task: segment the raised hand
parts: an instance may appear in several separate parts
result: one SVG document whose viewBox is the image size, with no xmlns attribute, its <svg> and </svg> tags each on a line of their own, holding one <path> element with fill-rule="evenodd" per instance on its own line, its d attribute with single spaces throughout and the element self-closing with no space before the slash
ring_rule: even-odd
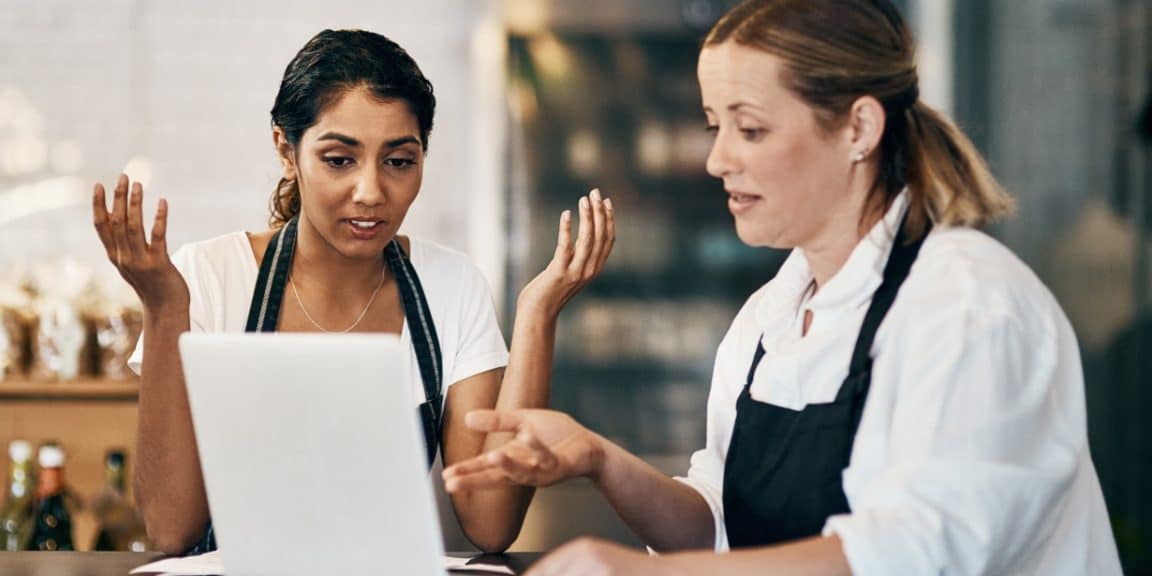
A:
<svg viewBox="0 0 1152 576">
<path fill-rule="evenodd" d="M 539 310 L 552 315 L 557 315 L 567 302 L 601 272 L 615 242 L 615 230 L 613 206 L 610 199 L 603 199 L 599 190 L 595 188 L 589 195 L 580 199 L 578 205 L 580 221 L 576 242 L 572 243 L 572 220 L 570 211 L 563 212 L 560 220 L 556 250 L 552 259 L 546 268 L 523 288 L 518 299 L 518 310 Z"/>
<path fill-rule="evenodd" d="M 569 478 L 595 474 L 603 457 L 602 439 L 579 424 L 569 416 L 560 412 L 545 410 L 517 410 L 502 412 L 487 410 L 477 410 L 466 415 L 466 425 L 473 430 L 490 433 L 505 432 L 515 434 L 513 439 L 494 450 L 451 466 L 442 472 L 448 492 L 459 492 L 512 485 L 547 486 Z"/>
<path fill-rule="evenodd" d="M 93 220 L 95 228 L 109 258 L 121 275 L 135 290 L 147 311 L 169 307 L 188 308 L 189 292 L 186 282 L 169 258 L 166 241 L 166 231 L 168 207 L 164 199 L 160 199 L 152 225 L 150 241 L 145 239 L 142 211 L 143 191 L 140 182 L 132 183 L 130 194 L 128 177 L 122 174 L 118 179 L 113 195 L 112 210 L 107 209 L 105 190 L 102 184 L 95 184 L 93 194 Z"/>
</svg>

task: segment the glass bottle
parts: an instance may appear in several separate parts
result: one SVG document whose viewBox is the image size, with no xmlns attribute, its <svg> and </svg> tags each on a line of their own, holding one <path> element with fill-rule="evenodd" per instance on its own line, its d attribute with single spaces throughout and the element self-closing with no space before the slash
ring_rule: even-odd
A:
<svg viewBox="0 0 1152 576">
<path fill-rule="evenodd" d="M 31 549 L 47 551 L 61 551 L 74 550 L 72 530 L 72 517 L 69 509 L 68 494 L 64 479 L 64 467 L 65 457 L 63 449 L 56 444 L 48 443 L 40 447 L 38 457 L 40 467 L 36 494 L 37 504 L 35 510 Z"/>
<path fill-rule="evenodd" d="M 33 523 L 33 504 L 32 447 L 27 441 L 15 440 L 9 444 L 10 471 L 7 496 L 3 506 L 0 510 L 0 550 L 7 551 L 26 550 L 29 546 Z"/>
<path fill-rule="evenodd" d="M 148 547 L 146 532 L 142 518 L 139 513 L 129 501 L 126 495 L 125 453 L 121 449 L 109 449 L 105 456 L 105 487 L 92 501 L 92 511 L 98 522 L 99 529 L 92 549 L 100 551 L 146 551 Z"/>
</svg>

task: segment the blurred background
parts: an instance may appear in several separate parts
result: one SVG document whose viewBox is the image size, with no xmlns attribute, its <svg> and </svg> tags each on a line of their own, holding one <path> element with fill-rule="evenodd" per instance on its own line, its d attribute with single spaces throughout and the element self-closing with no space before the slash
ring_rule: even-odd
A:
<svg viewBox="0 0 1152 576">
<path fill-rule="evenodd" d="M 358 27 L 387 34 L 409 50 L 435 85 L 439 105 L 422 192 L 405 229 L 472 255 L 493 286 L 503 327 L 510 327 L 517 289 L 545 265 L 552 252 L 558 215 L 594 186 L 613 198 L 619 217 L 618 242 L 606 272 L 563 313 L 558 344 L 553 404 L 672 474 L 686 471 L 689 454 L 702 445 L 712 353 L 742 301 L 773 275 L 786 254 L 747 248 L 735 237 L 719 183 L 703 172 L 710 139 L 704 131 L 694 64 L 702 36 L 732 0 L 424 0 L 418 10 L 395 0 L 197 2 L 189 0 L 3 0 L 0 17 L 0 326 L 0 441 L 58 442 L 66 454 L 67 481 L 84 500 L 104 489 L 108 449 L 124 449 L 129 468 L 135 423 L 135 384 L 121 368 L 140 321 L 132 299 L 107 263 L 90 224 L 90 186 L 125 171 L 145 183 L 147 213 L 160 195 L 169 199 L 171 246 L 240 229 L 262 230 L 278 173 L 267 118 L 284 67 L 303 43 L 321 28 Z M 1152 504 L 1145 488 L 1152 472 L 1152 433 L 1149 429 L 1152 326 L 1149 303 L 1152 198 L 1152 3 L 1147 0 L 905 0 L 897 2 L 918 34 L 923 98 L 954 117 L 986 155 L 994 172 L 1020 202 L 1018 216 L 990 230 L 1028 263 L 1054 292 L 1078 331 L 1086 376 L 1091 446 L 1128 574 L 1152 573 Z M 516 549 L 540 549 L 585 532 L 637 544 L 588 485 L 577 482 L 541 492 Z M 90 548 L 103 521 L 98 506 L 85 506 L 76 511 L 76 547 Z M 465 544 L 448 528 L 449 549 Z"/>
</svg>

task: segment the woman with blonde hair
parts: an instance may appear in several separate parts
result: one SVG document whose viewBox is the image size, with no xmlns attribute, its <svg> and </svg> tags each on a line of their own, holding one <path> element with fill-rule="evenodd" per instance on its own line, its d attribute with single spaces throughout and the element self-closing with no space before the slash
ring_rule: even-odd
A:
<svg viewBox="0 0 1152 576">
<path fill-rule="evenodd" d="M 447 488 L 454 492 L 511 484 L 546 485 L 577 476 L 590 477 L 630 527 L 660 555 L 652 556 L 590 539 L 569 544 L 541 561 L 532 574 L 1119 574 L 1120 568 L 1103 498 L 1087 446 L 1083 380 L 1076 337 L 1056 301 L 1024 263 L 978 228 L 1011 211 L 1013 206 L 967 138 L 946 118 L 920 101 L 913 39 L 889 0 L 754 0 L 733 8 L 711 31 L 699 56 L 698 73 L 708 128 L 715 136 L 706 171 L 723 181 L 738 236 L 749 245 L 793 249 L 777 276 L 747 299 L 717 351 L 709 403 L 706 446 L 693 456 L 687 478 L 669 478 L 561 413 L 529 410 L 473 413 L 466 422 L 476 430 L 516 432 L 516 441 L 445 471 Z"/>
</svg>

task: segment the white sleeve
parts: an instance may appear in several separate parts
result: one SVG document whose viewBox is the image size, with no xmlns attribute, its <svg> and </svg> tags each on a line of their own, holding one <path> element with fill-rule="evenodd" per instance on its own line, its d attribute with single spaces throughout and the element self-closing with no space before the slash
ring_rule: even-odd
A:
<svg viewBox="0 0 1152 576">
<path fill-rule="evenodd" d="M 455 318 L 449 320 L 459 323 L 459 344 L 457 348 L 453 371 L 446 383 L 448 385 L 487 371 L 507 366 L 509 353 L 496 318 L 494 303 L 490 288 L 480 271 L 468 260 L 462 269 L 458 290 L 460 297 L 460 307 Z"/>
<path fill-rule="evenodd" d="M 1042 311 L 1044 295 L 1033 294 L 1037 301 L 1004 307 L 966 302 L 901 320 L 878 354 L 873 373 L 873 393 L 860 428 L 884 421 L 889 440 L 881 469 L 867 472 L 868 482 L 855 485 L 849 495 L 853 513 L 830 517 L 823 533 L 839 535 L 854 575 L 862 576 L 886 574 L 1003 574 L 1011 572 L 1046 536 L 1046 525 L 1059 510 L 1083 449 L 1083 400 L 1074 389 L 1080 380 L 1077 349 L 1060 336 L 1060 314 Z M 850 466 L 845 472 L 846 488 L 861 474 Z M 891 396 L 877 398 L 877 387 L 894 385 Z"/>
<path fill-rule="evenodd" d="M 184 245 L 171 255 L 171 259 L 174 265 L 184 278 L 188 286 L 190 295 L 190 332 L 204 332 L 211 331 L 211 316 L 208 312 L 211 308 L 212 295 L 211 290 L 207 289 L 207 283 L 200 268 L 203 264 L 197 261 L 196 252 L 191 245 Z M 144 339 L 142 333 L 137 342 L 137 346 L 127 362 L 128 367 L 136 374 L 140 375 L 144 351 Z"/>
</svg>

